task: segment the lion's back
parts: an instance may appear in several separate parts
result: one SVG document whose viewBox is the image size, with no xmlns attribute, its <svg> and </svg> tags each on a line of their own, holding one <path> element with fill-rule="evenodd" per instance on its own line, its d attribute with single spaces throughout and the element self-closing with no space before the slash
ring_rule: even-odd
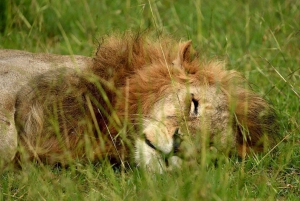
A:
<svg viewBox="0 0 300 201">
<path fill-rule="evenodd" d="M 3 103 L 2 99 L 6 96 L 10 96 L 19 90 L 22 85 L 26 84 L 29 80 L 38 75 L 44 73 L 49 70 L 57 69 L 62 67 L 83 69 L 84 68 L 91 63 L 91 58 L 83 56 L 78 56 L 47 54 L 36 54 L 24 51 L 14 50 L 0 50 L 0 90 L 1 94 L 0 98 L 0 102 Z"/>
</svg>

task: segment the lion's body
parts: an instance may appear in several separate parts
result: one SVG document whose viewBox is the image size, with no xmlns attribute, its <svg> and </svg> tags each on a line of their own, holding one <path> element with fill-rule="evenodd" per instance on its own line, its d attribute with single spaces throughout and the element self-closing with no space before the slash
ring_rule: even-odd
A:
<svg viewBox="0 0 300 201">
<path fill-rule="evenodd" d="M 15 50 L 0 50 L 0 156 L 0 160 L 9 161 L 13 159 L 17 150 L 17 131 L 15 125 L 15 118 L 14 120 L 16 97 L 22 86 L 26 85 L 31 79 L 38 75 L 46 72 L 52 69 L 53 70 L 64 67 L 83 69 L 90 64 L 92 59 L 84 56 L 67 56 L 47 54 L 35 54 L 23 51 Z"/>
<path fill-rule="evenodd" d="M 1 122 L 0 152 L 5 160 L 10 160 L 14 155 L 17 148 L 17 135 L 22 158 L 34 159 L 49 163 L 66 163 L 70 159 L 78 158 L 97 159 L 104 157 L 122 160 L 130 155 L 130 144 L 135 143 L 135 160 L 138 165 L 162 172 L 165 168 L 164 157 L 168 155 L 169 165 L 180 166 L 180 157 L 189 158 L 191 154 L 179 153 L 188 151 L 191 141 L 196 142 L 194 150 L 197 154 L 201 146 L 212 145 L 222 152 L 228 153 L 235 149 L 242 156 L 251 151 L 262 151 L 271 143 L 275 122 L 273 111 L 263 99 L 246 88 L 245 82 L 237 72 L 225 70 L 221 62 L 201 62 L 198 57 L 190 58 L 190 42 L 177 45 L 170 38 L 152 41 L 142 36 L 127 34 L 123 37 L 115 36 L 106 38 L 98 49 L 94 58 L 80 57 L 64 57 L 48 55 L 37 55 L 21 52 L 22 58 L 13 52 L 0 51 L 0 60 L 1 92 L 1 115 L 6 114 Z M 20 71 L 26 71 L 23 75 Z"/>
</svg>

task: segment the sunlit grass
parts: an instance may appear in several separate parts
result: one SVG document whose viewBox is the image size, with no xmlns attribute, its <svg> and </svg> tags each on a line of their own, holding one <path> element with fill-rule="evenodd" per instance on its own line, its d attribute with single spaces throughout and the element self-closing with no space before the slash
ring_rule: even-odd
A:
<svg viewBox="0 0 300 201">
<path fill-rule="evenodd" d="M 141 30 L 148 29 L 167 32 L 179 40 L 192 39 L 194 47 L 199 50 L 203 58 L 216 58 L 226 60 L 229 69 L 235 69 L 243 73 L 250 82 L 253 89 L 273 104 L 277 112 L 280 126 L 278 131 L 281 141 L 276 150 L 266 155 L 249 157 L 243 162 L 234 157 L 230 158 L 222 157 L 216 162 L 208 162 L 207 166 L 199 168 L 195 165 L 183 167 L 182 171 L 158 175 L 150 175 L 146 172 L 132 168 L 126 171 L 111 168 L 108 163 L 94 164 L 75 163 L 68 168 L 56 168 L 40 165 L 26 164 L 21 171 L 7 171 L 1 175 L 0 186 L 0 200 L 195 200 L 249 200 L 254 199 L 277 200 L 298 200 L 300 196 L 300 78 L 300 60 L 299 56 L 300 42 L 300 1 L 201 1 L 145 0 L 107 1 L 43 0 L 39 1 L 23 0 L 13 1 L 3 0 L 0 7 L 1 16 L 5 13 L 5 18 L 1 17 L 0 25 L 4 24 L 0 31 L 0 48 L 20 49 L 35 52 L 44 52 L 60 54 L 76 54 L 92 56 L 98 43 L 103 35 L 116 31 L 123 31 L 128 29 Z"/>
</svg>

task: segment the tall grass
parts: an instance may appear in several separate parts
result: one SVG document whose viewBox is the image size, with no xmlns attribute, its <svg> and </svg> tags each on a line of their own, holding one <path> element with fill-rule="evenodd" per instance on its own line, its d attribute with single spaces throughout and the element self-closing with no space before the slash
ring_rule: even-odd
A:
<svg viewBox="0 0 300 201">
<path fill-rule="evenodd" d="M 204 168 L 184 167 L 181 171 L 158 175 L 150 175 L 146 172 L 133 168 L 125 172 L 112 169 L 108 163 L 94 164 L 75 164 L 66 169 L 55 168 L 41 165 L 27 164 L 22 171 L 9 171 L 2 174 L 0 182 L 0 200 L 252 200 L 256 199 L 275 200 L 299 200 L 300 194 L 300 67 L 300 2 L 295 0 L 280 1 L 275 0 L 251 1 L 218 0 L 214 1 L 135 0 L 117 1 L 104 0 L 100 1 L 19 0 L 15 1 L 3 0 L 0 7 L 0 26 L 0 48 L 21 49 L 34 52 L 44 52 L 62 54 L 77 54 L 91 56 L 102 35 L 117 31 L 123 31 L 128 29 L 143 30 L 147 28 L 167 32 L 179 39 L 193 39 L 193 44 L 201 53 L 203 58 L 216 58 L 226 60 L 228 68 L 241 71 L 251 83 L 251 87 L 273 104 L 277 112 L 280 126 L 278 133 L 282 140 L 277 146 L 277 151 L 265 155 L 249 157 L 243 163 L 237 158 L 220 158 L 217 165 L 209 163 Z"/>
</svg>

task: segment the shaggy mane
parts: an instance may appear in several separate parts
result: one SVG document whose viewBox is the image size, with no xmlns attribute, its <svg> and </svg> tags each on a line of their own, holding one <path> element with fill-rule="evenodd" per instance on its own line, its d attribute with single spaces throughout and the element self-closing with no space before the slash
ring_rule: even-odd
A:
<svg viewBox="0 0 300 201">
<path fill-rule="evenodd" d="M 94 64 L 91 69 L 92 73 L 100 77 L 110 81 L 109 83 L 114 85 L 107 87 L 121 91 L 121 98 L 112 98 L 112 104 L 117 106 L 116 110 L 119 116 L 125 116 L 129 112 L 128 116 L 138 114 L 142 111 L 145 116 L 153 104 L 172 90 L 174 83 L 178 83 L 193 86 L 213 85 L 219 87 L 227 97 L 228 107 L 233 113 L 233 126 L 236 133 L 236 137 L 238 144 L 238 152 L 241 157 L 251 149 L 258 152 L 262 151 L 275 141 L 276 123 L 275 113 L 265 100 L 251 91 L 249 86 L 246 81 L 238 72 L 225 70 L 224 63 L 219 61 L 200 62 L 199 53 L 194 51 L 192 56 L 189 49 L 181 68 L 174 68 L 172 64 L 178 55 L 178 49 L 181 44 L 167 37 L 162 37 L 154 40 L 148 37 L 147 34 L 134 34 L 127 32 L 124 36 L 116 35 L 112 37 L 104 38 L 103 43 L 99 46 L 94 59 Z"/>
</svg>

